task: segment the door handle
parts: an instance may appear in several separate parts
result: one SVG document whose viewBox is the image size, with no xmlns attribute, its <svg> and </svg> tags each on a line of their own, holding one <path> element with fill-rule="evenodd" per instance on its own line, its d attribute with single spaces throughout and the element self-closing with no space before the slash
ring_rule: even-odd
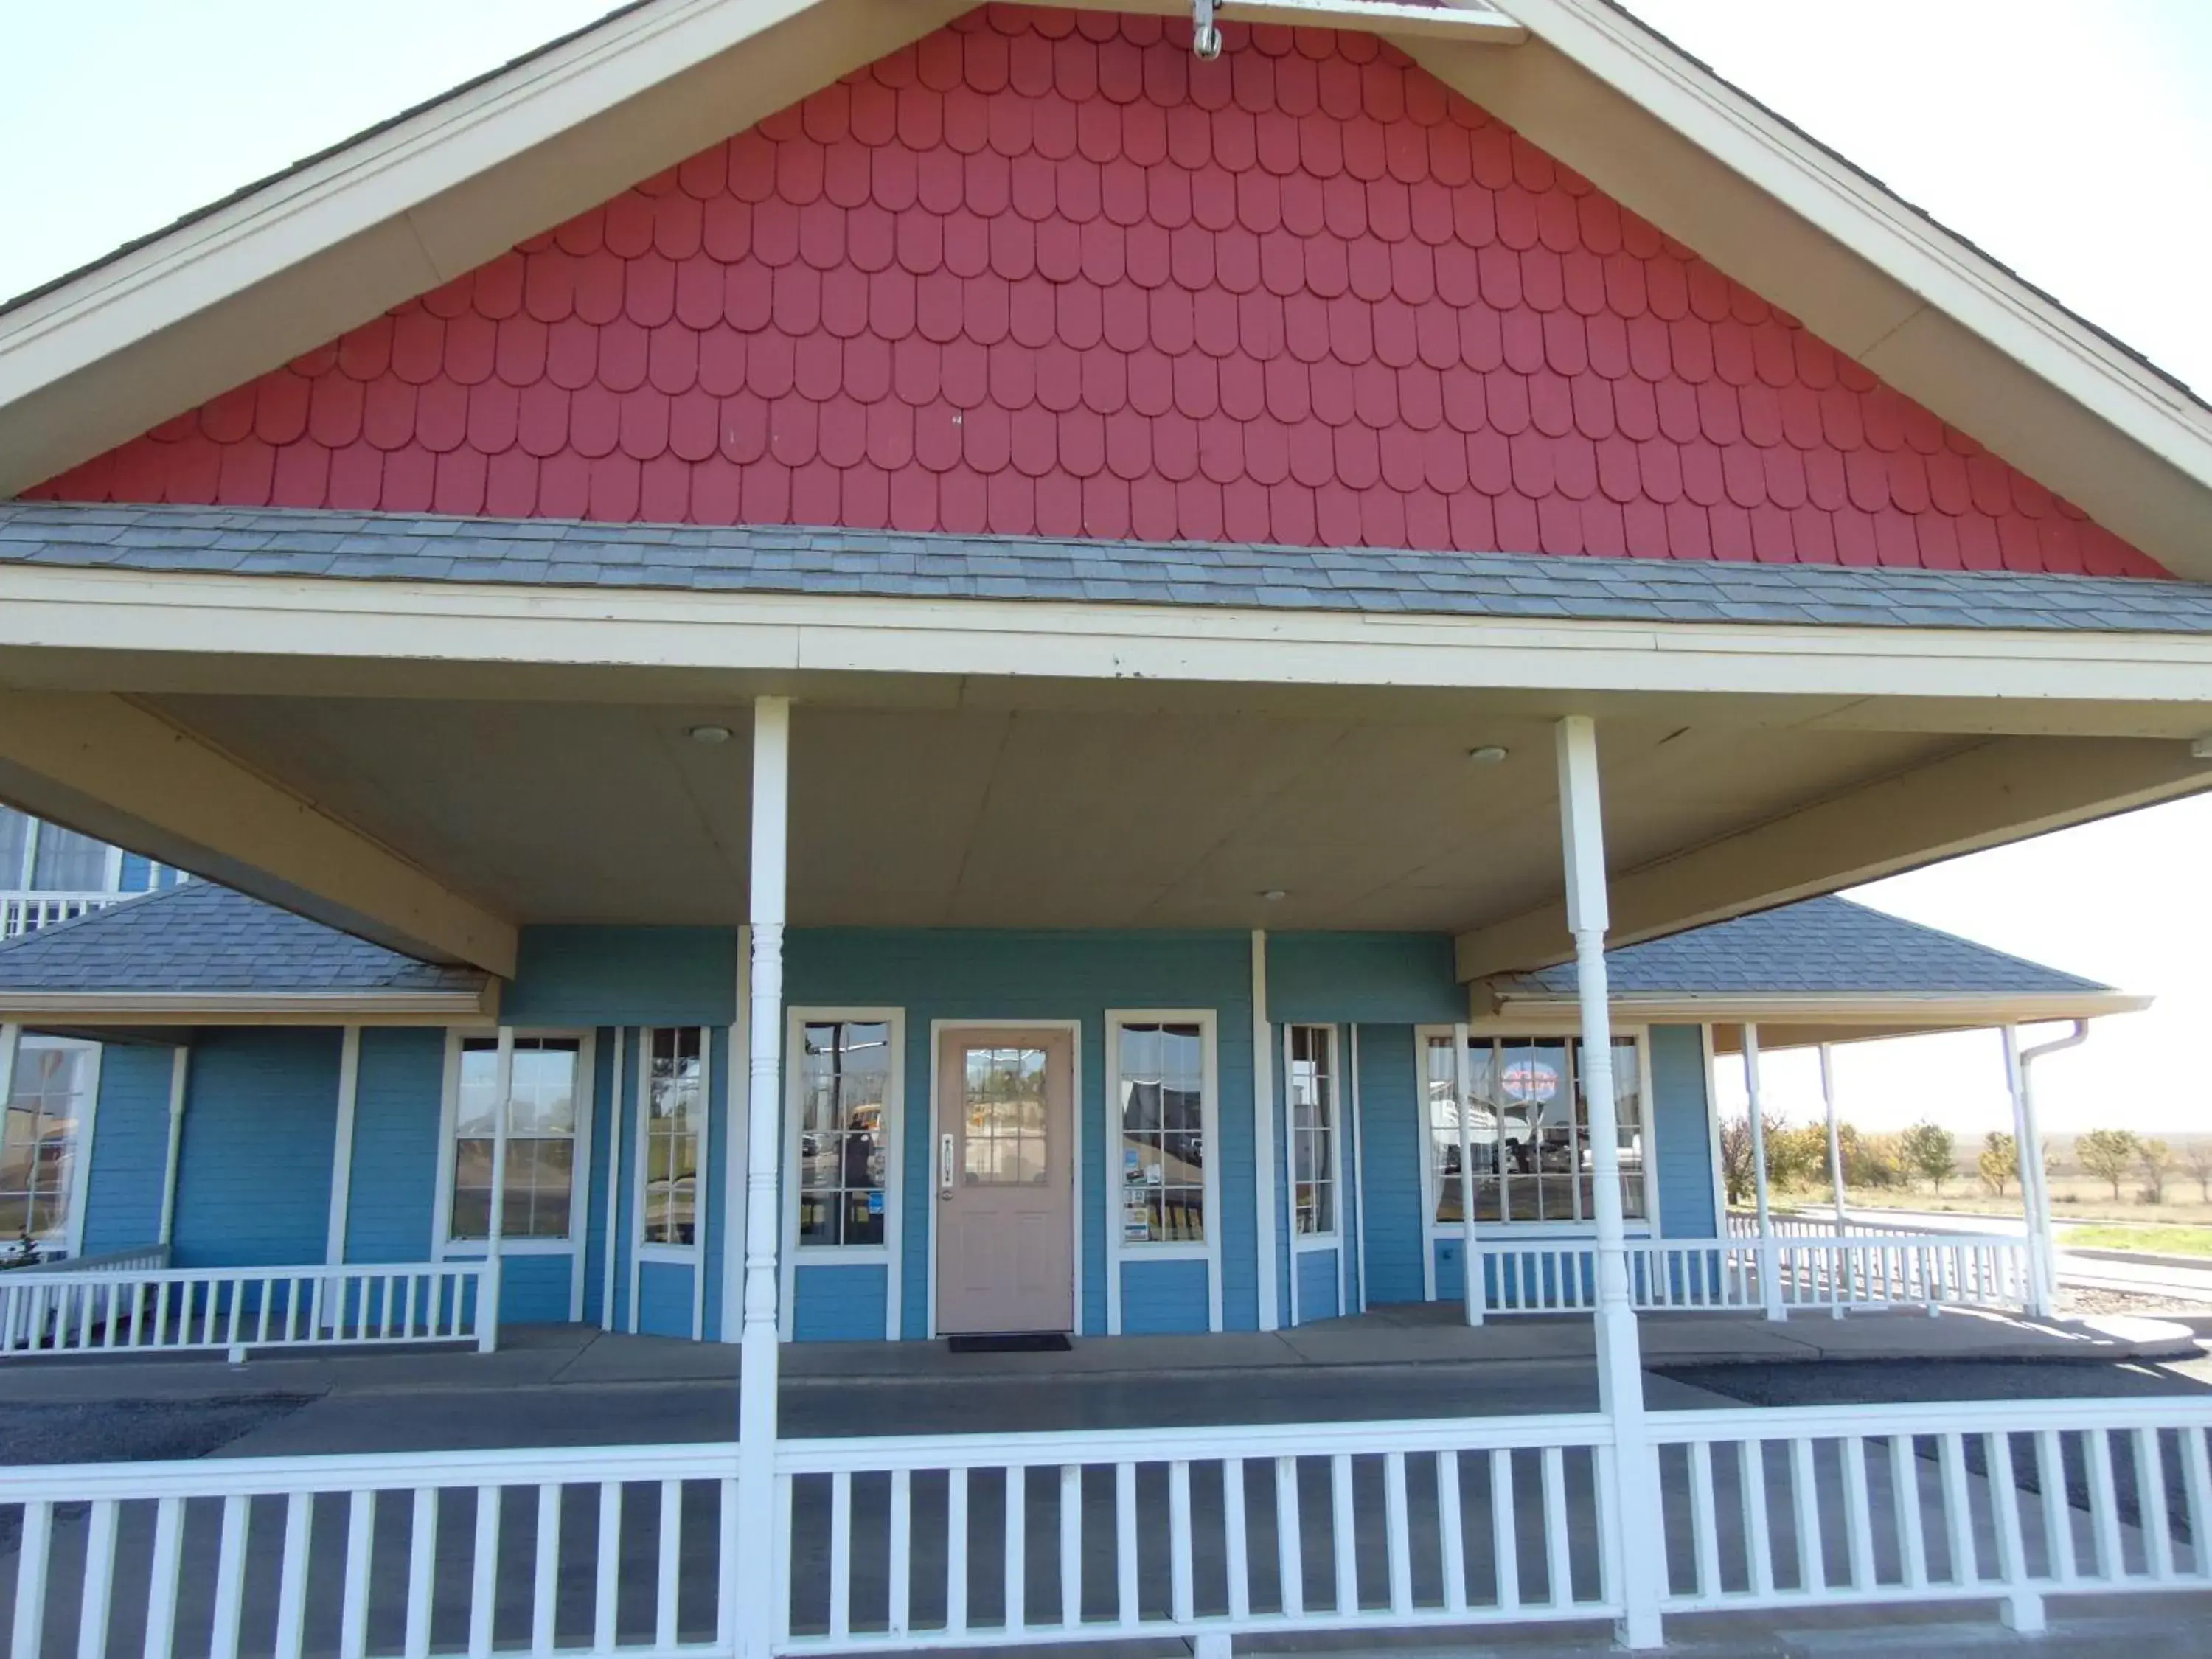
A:
<svg viewBox="0 0 2212 1659">
<path fill-rule="evenodd" d="M 939 1159 L 940 1201 L 950 1201 L 953 1194 L 955 1151 L 953 1134 L 948 1132 L 940 1136 Z"/>
</svg>

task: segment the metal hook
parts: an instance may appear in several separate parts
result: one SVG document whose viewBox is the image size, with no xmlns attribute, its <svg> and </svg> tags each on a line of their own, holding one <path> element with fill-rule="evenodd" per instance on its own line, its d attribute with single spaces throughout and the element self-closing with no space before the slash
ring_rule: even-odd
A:
<svg viewBox="0 0 2212 1659">
<path fill-rule="evenodd" d="M 1216 0 L 1193 0 L 1194 29 L 1193 50 L 1196 58 L 1202 61 L 1211 62 L 1219 58 L 1223 45 L 1221 33 L 1215 21 Z"/>
</svg>

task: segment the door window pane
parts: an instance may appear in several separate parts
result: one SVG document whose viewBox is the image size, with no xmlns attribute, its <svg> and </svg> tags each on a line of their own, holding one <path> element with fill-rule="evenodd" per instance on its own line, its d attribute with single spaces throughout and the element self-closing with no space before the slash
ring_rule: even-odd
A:
<svg viewBox="0 0 2212 1659">
<path fill-rule="evenodd" d="M 800 1064 L 799 1237 L 801 1246 L 880 1245 L 884 1240 L 888 1195 L 884 1187 L 886 1120 L 891 1076 L 890 1032 L 887 1023 L 831 1021 L 805 1026 Z"/>
<path fill-rule="evenodd" d="M 1202 1028 L 1195 1024 L 1129 1024 L 1120 1026 L 1115 1035 L 1121 1127 L 1122 1241 L 1126 1245 L 1150 1243 L 1203 1243 L 1206 1237 L 1204 1121 L 1204 1040 Z"/>
<path fill-rule="evenodd" d="M 502 1238 L 566 1239 L 570 1234 L 577 1088 L 582 1045 L 577 1037 L 515 1037 L 510 1082 L 504 1113 L 507 1137 Z M 494 1037 L 469 1037 L 463 1040 L 455 1111 L 455 1137 L 450 1235 L 455 1241 L 480 1240 L 489 1237 L 501 1106 L 497 1090 L 498 1043 Z"/>
<path fill-rule="evenodd" d="M 1041 1048 L 979 1047 L 964 1051 L 965 1113 L 962 1180 L 964 1186 L 1042 1186 L 1047 1182 L 1048 1125 L 1045 1052 Z"/>
<path fill-rule="evenodd" d="M 696 1243 L 699 1185 L 702 1175 L 704 1120 L 702 1031 L 697 1028 L 664 1028 L 650 1032 L 641 1214 L 645 1243 L 687 1247 Z"/>
</svg>

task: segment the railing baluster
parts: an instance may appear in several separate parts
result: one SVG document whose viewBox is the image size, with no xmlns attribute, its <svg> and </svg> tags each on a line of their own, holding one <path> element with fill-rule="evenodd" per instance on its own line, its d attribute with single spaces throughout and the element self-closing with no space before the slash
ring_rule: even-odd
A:
<svg viewBox="0 0 2212 1659">
<path fill-rule="evenodd" d="M 911 1558 L 912 1505 L 911 1477 L 908 1470 L 902 1467 L 892 1473 L 890 1495 L 888 1586 L 889 1632 L 895 1635 L 908 1633 L 911 1622 Z"/>
<path fill-rule="evenodd" d="M 1082 1464 L 1073 1462 L 1060 1465 L 1058 1507 L 1060 1624 L 1072 1630 L 1081 1623 L 1082 1561 Z"/>
<path fill-rule="evenodd" d="M 115 1557 L 119 1506 L 114 1499 L 100 1499 L 93 1503 L 88 1524 L 81 1596 L 77 1647 L 78 1659 L 105 1659 L 114 1584 Z"/>
<path fill-rule="evenodd" d="M 830 1547 L 829 1591 L 829 1632 L 833 1641 L 842 1641 L 850 1635 L 851 1553 L 851 1473 L 840 1469 L 831 1475 Z M 662 1646 L 667 1645 L 668 1637 L 656 1638 Z"/>
<path fill-rule="evenodd" d="M 404 1650 L 408 1659 L 424 1659 L 429 1650 L 434 1553 L 441 1504 L 439 1488 L 420 1486 L 414 1490 L 410 1526 L 410 1549 L 406 1589 Z"/>
<path fill-rule="evenodd" d="M 2208 1537 L 2208 1528 L 2212 1528 L 2212 1459 L 2208 1459 L 2205 1428 L 2190 1423 L 2179 1428 L 2191 1542 L 2192 1573 L 2199 1578 L 2212 1577 L 2212 1540 Z"/>
<path fill-rule="evenodd" d="M 1688 1449 L 1692 1527 L 1697 1593 L 1701 1598 L 1717 1595 L 1722 1584 L 1711 1443 L 1699 1438 L 1690 1443 Z"/>
<path fill-rule="evenodd" d="M 2154 1427 L 2138 1427 L 2133 1433 L 2138 1504 L 2138 1524 L 2145 1540 L 2147 1568 L 2154 1581 L 2168 1582 L 2175 1577 L 2172 1532 L 2160 1431 Z"/>
<path fill-rule="evenodd" d="M 1275 1485 L 1278 1560 L 1282 1613 L 1287 1617 L 1300 1617 L 1304 1612 L 1302 1528 L 1297 1478 L 1297 1459 L 1293 1455 L 1275 1459 Z"/>
<path fill-rule="evenodd" d="M 1460 1454 L 1455 1450 L 1443 1450 L 1434 1455 L 1438 1505 L 1438 1525 L 1444 1607 L 1449 1613 L 1463 1613 L 1468 1606 L 1463 1509 L 1462 1497 Z"/>
<path fill-rule="evenodd" d="M 1386 1547 L 1391 1611 L 1401 1618 L 1412 1608 L 1411 1550 L 1406 1453 L 1394 1449 L 1386 1455 L 1384 1468 Z"/>
<path fill-rule="evenodd" d="M 54 1504 L 50 1500 L 33 1500 L 24 1504 L 20 1539 L 9 1659 L 38 1659 L 43 1645 Z"/>
<path fill-rule="evenodd" d="M 965 1468 L 956 1468 L 948 1473 L 946 1626 L 947 1633 L 963 1632 L 968 1629 L 969 1473 Z M 1133 1510 L 1132 1507 L 1129 1550 L 1133 1559 Z"/>
<path fill-rule="evenodd" d="M 1243 1458 L 1232 1456 L 1222 1460 L 1226 1589 L 1230 1618 L 1242 1621 L 1250 1613 L 1250 1563 L 1248 1554 L 1248 1528 L 1245 1463 Z"/>
<path fill-rule="evenodd" d="M 339 1648 L 340 1659 L 362 1659 L 366 1650 L 366 1634 L 377 1493 L 358 1489 L 349 1495 Z"/>
<path fill-rule="evenodd" d="M 2098 1553 L 2097 1576 L 2109 1582 L 2117 1583 L 2125 1577 L 2125 1564 L 2109 1432 L 2099 1427 L 2084 1431 L 2088 1469 L 2090 1507 Z"/>
<path fill-rule="evenodd" d="M 485 1484 L 476 1489 L 467 1650 L 471 1659 L 487 1659 L 493 1648 L 502 1492 L 498 1486 Z"/>
<path fill-rule="evenodd" d="M 2045 1624 L 2042 1597 L 2029 1588 L 2030 1578 L 2026 1555 L 2010 1433 L 1998 1430 L 1984 1437 L 1985 1476 L 1990 1486 L 1996 1520 L 1998 1573 L 2008 1591 L 2008 1622 L 2022 1633 L 2041 1631 Z"/>
<path fill-rule="evenodd" d="M 655 1644 L 664 1651 L 674 1646 L 678 1637 L 678 1591 L 682 1548 L 682 1482 L 678 1479 L 665 1479 L 660 1482 L 659 1522 L 657 1530 L 658 1573 L 655 1613 Z"/>
<path fill-rule="evenodd" d="M 1964 1458 L 1964 1434 L 1960 1431 L 1947 1431 L 1939 1437 L 1939 1459 L 1948 1550 L 1951 1557 L 1951 1582 L 1961 1587 L 1975 1583 L 1977 1576 L 1970 1495 Z"/>
<path fill-rule="evenodd" d="M 620 1562 L 619 1553 L 623 1491 L 619 1480 L 604 1479 L 599 1484 L 598 1522 L 595 1540 L 595 1580 L 593 1602 L 593 1647 L 601 1653 L 611 1651 L 617 1642 Z"/>
<path fill-rule="evenodd" d="M 1743 1505 L 1747 1580 L 1753 1594 L 1763 1600 L 1771 1596 L 1775 1588 L 1773 1542 L 1769 1526 L 1768 1497 L 1765 1456 L 1765 1442 L 1753 1437 L 1739 1443 L 1739 1481 Z"/>
<path fill-rule="evenodd" d="M 1547 1446 L 1541 1452 L 1547 1585 L 1551 1606 L 1564 1608 L 1573 1601 L 1569 1524 L 1565 1480 L 1565 1451 L 1558 1446 Z"/>
<path fill-rule="evenodd" d="M 1501 1448 L 1490 1452 L 1492 1530 L 1498 1604 L 1501 1612 L 1513 1612 L 1522 1605 L 1512 1452 Z"/>
<path fill-rule="evenodd" d="M 245 1559 L 250 1498 L 235 1492 L 223 1498 L 210 1640 L 210 1659 L 238 1659 L 243 1601 Z"/>
<path fill-rule="evenodd" d="M 1025 1588 L 1026 1548 L 1026 1468 L 1012 1464 L 1004 1470 L 1003 1598 L 1005 1627 L 1010 1632 L 1020 1630 L 1026 1623 Z"/>
<path fill-rule="evenodd" d="M 1851 1586 L 1863 1595 L 1874 1589 L 1876 1580 L 1866 1439 L 1854 1435 L 1838 1443 L 1844 1487 L 1846 1533 Z"/>
<path fill-rule="evenodd" d="M 531 1651 L 535 1655 L 550 1654 L 555 1647 L 561 1534 L 562 1486 L 553 1481 L 538 1486 L 534 1546 L 531 1634 Z"/>
<path fill-rule="evenodd" d="M 1800 1593 L 1812 1594 L 1825 1590 L 1827 1583 L 1819 1507 L 1813 1443 L 1809 1438 L 1796 1437 L 1789 1441 L 1792 1510 L 1796 1525 Z"/>
<path fill-rule="evenodd" d="M 143 1659 L 169 1659 L 174 1647 L 174 1629 L 181 1566 L 181 1531 L 185 1501 L 173 1495 L 157 1499 L 149 1577 Z"/>
<path fill-rule="evenodd" d="M 1909 1589 L 1924 1589 L 1928 1583 L 1926 1548 L 1922 1522 L 1918 1463 L 1912 1435 L 1906 1433 L 1893 1434 L 1889 1441 L 1893 1504 L 1898 1534 L 1902 1581 Z"/>
<path fill-rule="evenodd" d="M 1194 1618 L 1193 1547 L 1189 1462 L 1177 1459 L 1169 1464 L 1170 1516 L 1170 1617 L 1176 1625 L 1188 1626 Z"/>
<path fill-rule="evenodd" d="M 286 1496 L 280 1575 L 275 1650 L 277 1659 L 295 1659 L 302 1652 L 310 1534 L 313 1501 L 311 1492 L 294 1492 Z"/>
<path fill-rule="evenodd" d="M 2065 1473 L 2063 1441 L 2057 1430 L 2041 1430 L 2036 1435 L 2038 1484 L 2041 1492 L 2045 1532 L 2051 1577 L 2062 1584 L 2075 1583 L 2079 1575 L 2071 1509 Z"/>
<path fill-rule="evenodd" d="M 1356 1613 L 1359 1607 L 1358 1584 L 1358 1543 L 1355 1522 L 1352 1459 L 1348 1454 L 1338 1454 L 1330 1460 L 1332 1554 L 1334 1571 L 1334 1608 L 1340 1616 Z"/>
</svg>

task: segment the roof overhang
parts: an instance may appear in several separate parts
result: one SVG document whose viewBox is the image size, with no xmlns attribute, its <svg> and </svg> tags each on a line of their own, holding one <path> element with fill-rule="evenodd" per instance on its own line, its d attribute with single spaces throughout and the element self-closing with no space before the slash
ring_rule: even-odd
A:
<svg viewBox="0 0 2212 1659">
<path fill-rule="evenodd" d="M 0 311 L 0 496 L 43 480 L 448 279 L 951 20 L 966 0 L 647 0 Z M 1240 0 L 1236 16 L 1376 31 L 1654 222 L 2184 576 L 2212 580 L 2212 410 L 1603 0 L 1521 0 L 1510 11 L 1383 0 Z M 1179 15 L 1182 0 L 1087 0 L 1086 8 Z"/>
<path fill-rule="evenodd" d="M 328 1025 L 354 1024 L 435 1025 L 476 1023 L 497 1016 L 500 981 L 489 977 L 473 992 L 252 993 L 226 991 L 45 991 L 0 990 L 0 1020 L 46 1029 L 117 1027 L 187 1028 L 204 1025 L 256 1024 Z"/>
<path fill-rule="evenodd" d="M 2021 994 L 1880 993 L 1811 995 L 1752 991 L 1735 993 L 1638 993 L 1615 996 L 1610 1004 L 1614 1019 L 1624 1024 L 1691 1024 L 1716 1026 L 1715 1050 L 1733 1053 L 1741 1046 L 1733 1028 L 1755 1024 L 1764 1049 L 2091 1018 L 2147 1010 L 2153 998 L 2119 991 Z M 1579 1006 L 1572 996 L 1474 986 L 1470 1012 L 1475 1029 L 1497 1034 L 1544 1034 L 1579 1030 Z"/>
</svg>

